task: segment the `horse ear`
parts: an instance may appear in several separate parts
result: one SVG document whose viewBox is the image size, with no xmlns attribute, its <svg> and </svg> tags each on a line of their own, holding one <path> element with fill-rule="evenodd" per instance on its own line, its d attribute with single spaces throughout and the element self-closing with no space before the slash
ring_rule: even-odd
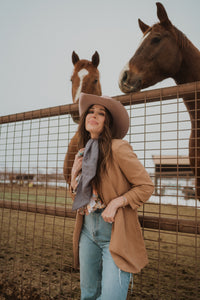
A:
<svg viewBox="0 0 200 300">
<path fill-rule="evenodd" d="M 157 9 L 157 14 L 158 18 L 163 25 L 171 25 L 171 23 L 169 19 L 166 11 L 163 5 L 159 2 L 156 3 Z"/>
<path fill-rule="evenodd" d="M 138 18 L 138 23 L 140 28 L 143 33 L 144 33 L 151 27 L 149 26 L 143 22 L 139 19 Z"/>
<path fill-rule="evenodd" d="M 99 55 L 97 51 L 96 50 L 92 57 L 92 64 L 96 67 L 98 67 L 99 63 L 100 60 Z"/>
<path fill-rule="evenodd" d="M 79 57 L 75 52 L 74 50 L 72 54 L 72 60 L 74 66 L 80 59 L 79 58 Z"/>
</svg>

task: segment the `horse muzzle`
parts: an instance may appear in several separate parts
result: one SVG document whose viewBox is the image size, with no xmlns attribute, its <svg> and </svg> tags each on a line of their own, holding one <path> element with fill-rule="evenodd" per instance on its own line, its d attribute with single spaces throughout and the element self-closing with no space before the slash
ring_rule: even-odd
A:
<svg viewBox="0 0 200 300">
<path fill-rule="evenodd" d="M 130 93 L 139 91 L 142 87 L 142 81 L 140 77 L 138 76 L 134 76 L 133 79 L 130 75 L 130 72 L 126 71 L 125 71 L 119 82 L 119 87 L 122 92 L 126 93 Z"/>
</svg>

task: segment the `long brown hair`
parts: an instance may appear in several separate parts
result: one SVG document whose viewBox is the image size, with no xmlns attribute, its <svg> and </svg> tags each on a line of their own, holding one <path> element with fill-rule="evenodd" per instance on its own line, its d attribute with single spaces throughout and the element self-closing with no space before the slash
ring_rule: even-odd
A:
<svg viewBox="0 0 200 300">
<path fill-rule="evenodd" d="M 105 171 L 106 173 L 106 167 L 108 160 L 112 161 L 112 124 L 113 122 L 112 117 L 109 111 L 105 108 L 106 114 L 105 113 L 105 118 L 104 127 L 102 132 L 99 137 L 99 155 L 96 175 L 92 182 L 95 186 L 98 192 L 100 192 L 101 180 L 101 176 Z M 90 134 L 85 128 L 85 120 L 89 110 L 92 106 L 90 106 L 86 112 L 81 115 L 78 130 L 78 143 L 79 149 L 84 148 L 86 144 L 91 137 L 90 138 Z"/>
</svg>

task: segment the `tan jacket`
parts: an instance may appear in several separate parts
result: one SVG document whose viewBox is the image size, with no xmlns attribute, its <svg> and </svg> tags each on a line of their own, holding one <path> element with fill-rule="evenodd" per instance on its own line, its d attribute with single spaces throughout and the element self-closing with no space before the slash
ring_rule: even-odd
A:
<svg viewBox="0 0 200 300">
<path fill-rule="evenodd" d="M 132 273 L 137 273 L 148 263 L 148 259 L 137 213 L 137 208 L 147 201 L 153 192 L 154 186 L 147 172 L 144 167 L 139 161 L 128 141 L 115 139 L 112 141 L 113 163 L 108 165 L 107 168 L 108 172 L 102 178 L 102 192 L 101 196 L 104 202 L 107 204 L 112 200 L 122 195 L 126 197 L 129 204 L 124 208 L 118 208 L 112 228 L 111 239 L 109 248 L 112 256 L 116 264 L 121 270 Z M 74 267 L 77 268 L 79 263 L 79 239 L 83 222 L 83 215 L 77 214 L 74 231 L 73 240 L 74 262 Z"/>
</svg>

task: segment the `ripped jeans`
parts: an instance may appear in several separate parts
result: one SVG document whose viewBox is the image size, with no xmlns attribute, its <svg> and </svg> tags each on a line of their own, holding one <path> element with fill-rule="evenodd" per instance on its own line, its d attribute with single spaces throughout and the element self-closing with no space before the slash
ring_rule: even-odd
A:
<svg viewBox="0 0 200 300">
<path fill-rule="evenodd" d="M 98 210 L 84 217 L 84 223 L 80 238 L 79 247 L 80 271 L 81 300 L 113 300 L 126 300 L 131 274 L 123 271 L 118 268 L 114 262 L 109 250 L 109 246 L 111 234 L 112 224 L 105 222 L 101 216 L 102 210 Z"/>
</svg>

